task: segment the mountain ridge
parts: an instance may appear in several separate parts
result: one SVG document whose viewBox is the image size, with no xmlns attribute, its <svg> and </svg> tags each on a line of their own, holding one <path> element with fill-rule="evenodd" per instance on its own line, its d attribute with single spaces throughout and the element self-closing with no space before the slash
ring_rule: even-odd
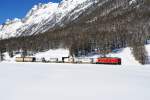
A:
<svg viewBox="0 0 150 100">
<path fill-rule="evenodd" d="M 35 34 L 42 33 L 52 28 L 56 25 L 63 26 L 64 24 L 62 21 L 65 19 L 69 21 L 76 19 L 82 12 L 83 10 L 87 8 L 93 3 L 97 1 L 98 0 L 63 0 L 59 3 L 54 3 L 50 2 L 46 4 L 43 4 L 39 3 L 38 5 L 34 5 L 32 9 L 28 12 L 24 18 L 20 19 L 14 18 L 16 19 L 11 20 L 7 20 L 4 25 L 0 25 L 0 36 L 2 39 L 7 38 L 24 35 L 24 36 L 29 35 Z M 72 16 L 74 16 L 74 18 L 69 18 Z"/>
</svg>

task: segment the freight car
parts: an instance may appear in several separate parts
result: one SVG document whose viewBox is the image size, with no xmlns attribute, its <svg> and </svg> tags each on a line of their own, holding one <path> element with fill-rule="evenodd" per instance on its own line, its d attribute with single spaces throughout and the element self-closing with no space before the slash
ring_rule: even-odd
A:
<svg viewBox="0 0 150 100">
<path fill-rule="evenodd" d="M 49 61 L 51 63 L 58 63 L 58 58 L 50 58 Z"/>
<path fill-rule="evenodd" d="M 16 62 L 24 62 L 24 58 L 22 57 L 16 57 L 15 61 L 16 59 Z"/>
<path fill-rule="evenodd" d="M 36 58 L 34 57 L 16 57 L 16 62 L 35 62 L 36 60 Z"/>
<path fill-rule="evenodd" d="M 96 60 L 96 64 L 112 64 L 121 65 L 121 58 L 107 57 L 100 57 L 102 58 L 97 58 Z"/>
<path fill-rule="evenodd" d="M 62 57 L 62 62 L 65 63 L 74 63 L 74 58 L 72 57 Z"/>
<path fill-rule="evenodd" d="M 77 63 L 88 64 L 92 64 L 93 62 L 93 58 L 76 58 L 75 61 Z"/>
</svg>

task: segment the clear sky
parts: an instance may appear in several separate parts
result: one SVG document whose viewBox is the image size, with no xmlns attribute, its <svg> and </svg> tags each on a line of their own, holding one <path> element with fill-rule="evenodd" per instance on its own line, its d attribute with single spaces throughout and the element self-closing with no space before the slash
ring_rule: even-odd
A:
<svg viewBox="0 0 150 100">
<path fill-rule="evenodd" d="M 12 19 L 17 17 L 18 18 L 23 18 L 26 14 L 33 6 L 34 5 L 40 3 L 56 2 L 60 2 L 62 0 L 0 0 L 0 24 L 4 23 L 6 20 L 7 19 Z"/>
</svg>

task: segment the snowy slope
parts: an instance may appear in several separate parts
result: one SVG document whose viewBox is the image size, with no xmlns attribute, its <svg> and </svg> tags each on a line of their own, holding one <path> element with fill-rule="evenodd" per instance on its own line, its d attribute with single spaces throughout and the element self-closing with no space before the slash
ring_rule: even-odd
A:
<svg viewBox="0 0 150 100">
<path fill-rule="evenodd" d="M 114 57 L 118 57 L 122 59 L 122 65 L 139 65 L 141 64 L 137 61 L 135 59 L 130 48 L 129 47 L 124 49 L 120 52 L 118 53 L 112 53 L 107 56 Z"/>
<path fill-rule="evenodd" d="M 24 18 L 20 19 L 16 19 L 7 21 L 7 22 L 2 25 L 0 25 L 0 37 L 2 38 L 6 38 L 18 36 L 23 35 L 28 35 L 40 33 L 44 32 L 53 27 L 56 25 L 57 25 L 61 26 L 65 24 L 63 23 L 69 22 L 75 19 L 81 14 L 83 13 L 86 8 L 90 7 L 91 5 L 97 1 L 98 0 L 63 0 L 59 3 L 54 3 L 50 2 L 46 4 L 43 4 L 39 3 L 39 4 L 34 6 L 27 14 Z"/>
<path fill-rule="evenodd" d="M 107 66 L 101 65 L 71 64 L 50 64 L 30 63 L 0 63 L 0 100 L 150 100 L 150 94 L 149 96 L 150 90 L 150 68 L 147 66 Z"/>
</svg>

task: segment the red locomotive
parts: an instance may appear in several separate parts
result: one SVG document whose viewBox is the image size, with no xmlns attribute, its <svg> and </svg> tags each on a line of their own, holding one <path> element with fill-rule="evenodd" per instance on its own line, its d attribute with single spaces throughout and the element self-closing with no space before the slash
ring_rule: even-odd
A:
<svg viewBox="0 0 150 100">
<path fill-rule="evenodd" d="M 97 58 L 96 60 L 96 64 L 116 64 L 121 65 L 121 58 L 117 58 L 109 57 L 100 57 L 102 58 Z"/>
</svg>

